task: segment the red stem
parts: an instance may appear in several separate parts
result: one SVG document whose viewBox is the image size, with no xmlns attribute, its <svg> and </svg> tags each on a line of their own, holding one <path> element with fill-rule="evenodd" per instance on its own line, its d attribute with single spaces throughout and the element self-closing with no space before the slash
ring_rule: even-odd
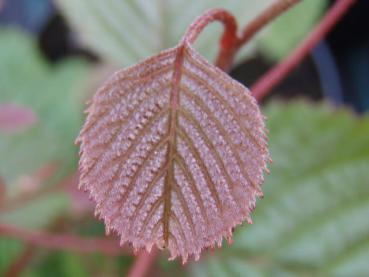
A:
<svg viewBox="0 0 369 277">
<path fill-rule="evenodd" d="M 86 253 L 99 252 L 111 256 L 115 256 L 130 253 L 128 250 L 119 246 L 116 241 L 104 238 L 86 238 L 84 239 L 77 236 L 66 234 L 51 234 L 39 231 L 32 231 L 26 230 L 13 226 L 4 224 L 0 224 L 0 236 L 21 240 L 32 245 L 44 247 L 49 249 L 58 250 L 62 249 L 63 250 L 73 251 Z"/>
<path fill-rule="evenodd" d="M 150 253 L 149 253 L 144 250 L 141 251 L 136 258 L 134 263 L 129 272 L 127 276 L 130 277 L 141 277 L 146 276 L 157 255 L 158 255 L 158 250 L 155 248 L 153 248 Z"/>
<path fill-rule="evenodd" d="M 189 27 L 186 31 L 181 41 L 185 41 L 191 44 L 195 41 L 203 29 L 208 25 L 214 21 L 220 21 L 224 26 L 224 33 L 221 39 L 222 44 L 227 42 L 233 44 L 236 40 L 237 22 L 233 15 L 223 9 L 218 8 L 212 9 L 207 11 L 196 19 Z M 224 46 L 229 46 L 228 44 Z"/>
<path fill-rule="evenodd" d="M 224 26 L 224 32 L 221 38 L 220 43 L 219 55 L 216 64 L 219 67 L 223 69 L 228 68 L 230 59 L 232 60 L 237 42 L 237 24 L 236 20 L 232 14 L 227 11 L 223 9 L 211 9 L 196 19 L 190 26 L 187 30 L 182 40 L 192 44 L 196 39 L 202 30 L 210 23 L 214 21 L 220 21 Z"/>
<path fill-rule="evenodd" d="M 255 36 L 259 31 L 284 12 L 291 8 L 296 4 L 300 2 L 300 0 L 279 0 L 270 6 L 259 15 L 253 20 L 243 29 L 241 34 L 238 40 L 237 46 L 237 50 Z"/>
<path fill-rule="evenodd" d="M 34 256 L 35 252 L 35 250 L 33 246 L 28 246 L 23 250 L 15 261 L 11 263 L 11 264 L 4 274 L 4 277 L 9 277 L 20 276 L 21 272 L 28 266 Z"/>
<path fill-rule="evenodd" d="M 255 98 L 259 100 L 263 98 L 291 72 L 294 68 L 298 66 L 301 62 L 310 52 L 344 15 L 357 0 L 337 0 L 336 2 L 314 29 L 292 53 L 280 63 L 274 67 L 265 74 L 252 86 L 251 90 Z"/>
<path fill-rule="evenodd" d="M 0 212 L 7 212 L 18 208 L 25 205 L 29 202 L 37 200 L 37 198 L 43 197 L 51 193 L 57 192 L 61 189 L 73 182 L 76 182 L 76 175 L 72 176 L 62 180 L 57 184 L 53 186 L 41 186 L 44 182 L 50 179 L 54 175 L 57 170 L 57 163 L 49 163 L 42 167 L 32 174 L 30 176 L 34 182 L 37 182 L 37 186 L 39 187 L 36 191 L 24 192 L 21 193 L 17 196 L 8 200 L 3 196 L 4 199 L 1 199 L 1 189 L 2 181 L 0 176 Z"/>
<path fill-rule="evenodd" d="M 258 32 L 270 22 L 276 18 L 281 14 L 296 4 L 300 2 L 300 0 L 279 0 L 270 6 L 248 24 L 242 31 L 240 35 L 232 45 L 228 47 L 226 51 L 224 50 L 219 52 L 215 64 L 224 71 L 228 72 L 232 65 L 234 57 L 238 50 L 246 43 L 255 36 L 256 33 Z"/>
</svg>

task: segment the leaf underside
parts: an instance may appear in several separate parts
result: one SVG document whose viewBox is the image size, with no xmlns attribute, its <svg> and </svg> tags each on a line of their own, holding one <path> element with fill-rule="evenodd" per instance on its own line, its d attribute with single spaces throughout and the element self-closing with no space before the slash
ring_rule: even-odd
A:
<svg viewBox="0 0 369 277">
<path fill-rule="evenodd" d="M 86 122 L 77 141 L 81 144 L 80 168 L 81 172 L 80 186 L 88 191 L 97 204 L 96 212 L 105 222 L 107 231 L 115 230 L 121 236 L 121 243 L 130 242 L 135 249 L 144 248 L 150 250 L 155 243 L 159 248 L 168 247 L 172 259 L 180 255 L 185 263 L 191 254 L 198 260 L 201 249 L 221 244 L 223 236 L 230 239 L 232 235 L 232 228 L 246 220 L 250 222 L 250 212 L 254 209 L 256 196 L 262 196 L 260 186 L 263 181 L 263 172 L 269 159 L 263 118 L 255 101 L 247 89 L 201 57 L 190 45 L 185 42 L 176 47 L 165 51 L 134 66 L 115 73 L 95 95 L 89 108 Z"/>
</svg>

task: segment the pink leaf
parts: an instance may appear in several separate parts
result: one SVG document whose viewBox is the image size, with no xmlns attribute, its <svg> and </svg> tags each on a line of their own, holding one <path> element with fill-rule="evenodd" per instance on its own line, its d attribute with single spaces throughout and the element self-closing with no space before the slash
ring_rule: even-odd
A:
<svg viewBox="0 0 369 277">
<path fill-rule="evenodd" d="M 32 110 L 27 107 L 22 106 L 17 104 L 9 103 L 0 104 L 0 131 L 8 132 L 11 133 L 23 131 L 31 126 L 37 122 L 37 116 Z"/>
<path fill-rule="evenodd" d="M 140 248 L 151 249 L 154 244 L 161 248 L 168 247 L 172 259 L 180 255 L 185 263 L 190 255 L 198 259 L 202 249 L 221 244 L 223 236 L 231 240 L 232 228 L 246 220 L 251 223 L 250 214 L 254 208 L 256 197 L 262 195 L 260 186 L 263 181 L 263 172 L 269 159 L 263 119 L 256 102 L 247 89 L 218 68 L 208 63 L 186 40 L 176 47 L 165 51 L 134 66 L 115 73 L 95 95 L 88 110 L 88 116 L 78 139 L 81 149 L 80 168 L 81 172 L 80 187 L 88 191 L 97 204 L 96 212 L 105 222 L 107 231 L 113 230 L 121 236 L 121 243 L 130 242 L 136 250 Z"/>
<path fill-rule="evenodd" d="M 0 176 L 0 209 L 5 199 L 6 192 L 6 188 L 4 179 Z"/>
</svg>

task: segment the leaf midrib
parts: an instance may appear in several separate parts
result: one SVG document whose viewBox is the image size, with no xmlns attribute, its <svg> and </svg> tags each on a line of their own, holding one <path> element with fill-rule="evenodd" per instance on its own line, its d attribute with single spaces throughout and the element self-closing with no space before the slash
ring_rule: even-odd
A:
<svg viewBox="0 0 369 277">
<path fill-rule="evenodd" d="M 163 233 L 164 243 L 166 247 L 168 247 L 170 230 L 169 232 L 169 225 L 171 210 L 171 196 L 172 186 L 175 180 L 174 175 L 174 155 L 176 151 L 176 127 L 178 124 L 178 118 L 177 111 L 179 104 L 179 90 L 181 78 L 183 62 L 184 60 L 184 53 L 186 45 L 182 44 L 178 46 L 175 59 L 173 66 L 173 73 L 171 81 L 171 86 L 169 105 L 169 120 L 168 125 L 169 145 L 167 155 L 167 161 L 169 162 L 169 166 L 164 185 L 164 201 L 163 224 Z"/>
</svg>

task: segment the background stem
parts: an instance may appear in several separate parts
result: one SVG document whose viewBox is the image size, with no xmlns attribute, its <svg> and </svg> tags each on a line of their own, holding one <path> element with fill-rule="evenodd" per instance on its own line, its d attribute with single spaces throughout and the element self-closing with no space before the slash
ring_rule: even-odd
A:
<svg viewBox="0 0 369 277">
<path fill-rule="evenodd" d="M 289 54 L 285 59 L 262 76 L 251 88 L 251 90 L 255 98 L 259 100 L 266 96 L 269 92 L 285 78 L 286 78 L 291 71 L 301 63 L 301 62 L 310 52 L 336 24 L 356 1 L 357 0 L 337 0 L 333 6 L 326 14 L 313 30 L 292 53 Z"/>
<path fill-rule="evenodd" d="M 64 250 L 87 253 L 96 252 L 102 253 L 106 255 L 113 256 L 131 253 L 125 248 L 120 247 L 116 241 L 105 238 L 82 238 L 78 236 L 67 234 L 53 234 L 37 231 L 31 231 L 10 225 L 0 224 L 0 234 L 1 236 L 20 240 L 31 245 L 39 246 L 51 249 Z"/>
<path fill-rule="evenodd" d="M 271 5 L 258 16 L 253 20 L 243 29 L 241 34 L 238 40 L 237 49 L 239 48 L 253 38 L 255 34 L 259 32 L 262 28 L 266 26 L 280 15 L 301 1 L 299 0 L 280 0 Z"/>
<path fill-rule="evenodd" d="M 10 264 L 9 268 L 5 271 L 4 276 L 5 277 L 11 277 L 20 276 L 23 270 L 29 265 L 33 258 L 37 249 L 36 250 L 34 246 L 26 246 L 26 247 L 14 261 Z"/>
<path fill-rule="evenodd" d="M 144 250 L 141 251 L 136 258 L 127 276 L 130 277 L 142 277 L 146 275 L 149 271 L 150 268 L 158 254 L 158 252 L 157 248 L 153 248 L 150 253 L 149 253 Z"/>
<path fill-rule="evenodd" d="M 279 0 L 265 10 L 248 24 L 242 31 L 236 42 L 229 48 L 225 51 L 221 45 L 215 64 L 224 71 L 228 72 L 232 65 L 234 57 L 238 50 L 253 37 L 258 32 L 269 23 L 291 7 L 300 2 L 300 0 Z"/>
</svg>

